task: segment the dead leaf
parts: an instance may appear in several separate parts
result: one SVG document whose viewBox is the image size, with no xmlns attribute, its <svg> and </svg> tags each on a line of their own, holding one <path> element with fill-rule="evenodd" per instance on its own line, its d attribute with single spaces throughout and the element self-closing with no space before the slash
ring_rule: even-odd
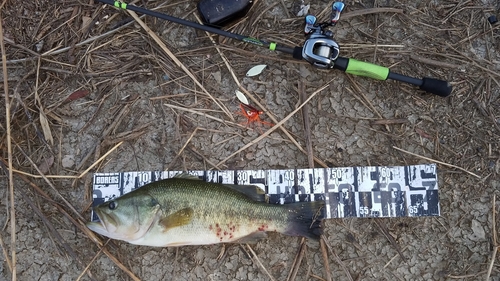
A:
<svg viewBox="0 0 500 281">
<path fill-rule="evenodd" d="M 53 145 L 54 141 L 52 136 L 49 123 L 47 119 L 43 110 L 40 110 L 40 122 L 45 139 L 50 145 Z"/>
<path fill-rule="evenodd" d="M 384 125 L 397 124 L 401 124 L 408 123 L 408 120 L 406 119 L 379 119 L 381 120 L 377 120 L 370 123 L 373 125 Z"/>
<path fill-rule="evenodd" d="M 415 130 L 421 137 L 429 139 L 433 139 L 433 137 L 428 134 L 421 129 L 417 128 L 415 128 Z"/>
<path fill-rule="evenodd" d="M 64 102 L 68 102 L 85 97 L 86 96 L 90 93 L 89 92 L 88 90 L 78 90 L 69 95 Z"/>
<path fill-rule="evenodd" d="M 90 24 L 92 20 L 92 18 L 87 16 L 82 16 L 82 25 L 81 29 L 83 32 L 87 29 Z"/>
<path fill-rule="evenodd" d="M 54 157 L 52 156 L 48 158 L 45 158 L 38 166 L 39 170 L 44 174 L 48 173 L 51 166 L 53 165 L 54 161 Z"/>
</svg>

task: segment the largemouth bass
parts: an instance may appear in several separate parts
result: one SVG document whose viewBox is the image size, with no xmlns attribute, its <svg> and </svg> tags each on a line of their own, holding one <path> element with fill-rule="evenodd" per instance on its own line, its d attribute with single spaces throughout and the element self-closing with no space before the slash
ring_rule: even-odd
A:
<svg viewBox="0 0 500 281">
<path fill-rule="evenodd" d="M 126 241 L 132 244 L 163 247 L 168 246 L 197 245 L 224 243 L 248 243 L 257 241 L 266 237 L 266 232 L 273 231 L 293 236 L 303 236 L 317 240 L 322 231 L 321 224 L 324 201 L 305 202 L 282 205 L 272 205 L 264 202 L 264 192 L 256 186 L 236 186 L 205 182 L 200 180 L 181 176 L 150 183 L 124 195 L 96 206 L 94 210 L 99 218 L 100 222 L 90 222 L 86 225 L 96 233 L 115 239 Z"/>
</svg>

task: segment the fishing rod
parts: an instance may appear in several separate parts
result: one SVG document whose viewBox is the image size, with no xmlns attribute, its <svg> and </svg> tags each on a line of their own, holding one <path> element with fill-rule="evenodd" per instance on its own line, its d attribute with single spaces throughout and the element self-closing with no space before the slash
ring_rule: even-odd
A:
<svg viewBox="0 0 500 281">
<path fill-rule="evenodd" d="M 448 97 L 453 89 L 449 82 L 429 77 L 425 77 L 421 79 L 392 72 L 389 68 L 366 62 L 359 61 L 351 58 L 347 58 L 339 56 L 340 51 L 339 46 L 333 39 L 333 32 L 326 28 L 335 25 L 339 19 L 345 5 L 341 2 L 337 2 L 333 3 L 330 21 L 318 24 L 315 16 L 309 15 L 305 17 L 305 28 L 304 30 L 306 37 L 303 47 L 295 46 L 297 47 L 281 46 L 274 42 L 267 42 L 259 39 L 238 34 L 226 31 L 210 26 L 200 24 L 171 16 L 129 4 L 120 1 L 108 0 L 96 0 L 102 3 L 114 6 L 121 9 L 128 10 L 162 19 L 241 41 L 292 55 L 296 59 L 300 60 L 304 59 L 316 67 L 326 69 L 337 69 L 353 75 L 367 77 L 378 80 L 385 80 L 389 79 L 411 84 L 417 86 L 422 90 L 443 97 Z"/>
</svg>

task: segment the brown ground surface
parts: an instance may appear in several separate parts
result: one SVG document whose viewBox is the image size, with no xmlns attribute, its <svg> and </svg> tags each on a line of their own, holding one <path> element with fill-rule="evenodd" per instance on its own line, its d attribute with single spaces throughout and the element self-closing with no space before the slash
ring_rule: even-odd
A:
<svg viewBox="0 0 500 281">
<path fill-rule="evenodd" d="M 452 95 L 446 98 L 425 94 L 409 84 L 351 76 L 335 70 L 320 70 L 282 54 L 216 36 L 217 50 L 205 32 L 149 17 L 141 18 L 152 31 L 146 32 L 128 13 L 87 0 L 37 1 L 8 0 L 1 9 L 7 80 L 2 79 L 1 102 L 7 101 L 4 90 L 8 90 L 10 115 L 0 106 L 1 167 L 0 190 L 0 280 L 12 279 L 12 256 L 14 250 L 17 280 L 133 280 L 209 280 L 288 280 L 299 248 L 300 239 L 275 235 L 251 247 L 235 245 L 226 247 L 224 256 L 218 260 L 222 245 L 157 249 L 91 237 L 82 225 L 90 216 L 92 172 L 176 169 L 309 168 L 306 141 L 309 137 L 316 167 L 333 166 L 397 165 L 438 162 L 442 217 L 426 218 L 376 219 L 327 220 L 325 234 L 328 250 L 322 251 L 317 242 L 308 241 L 295 280 L 486 280 L 500 280 L 497 258 L 493 199 L 500 189 L 500 24 L 489 25 L 487 17 L 499 14 L 494 0 L 462 1 L 433 0 L 415 1 L 349 1 L 344 16 L 334 30 L 342 55 L 390 67 L 396 72 L 420 78 L 426 76 L 447 80 L 455 86 Z M 259 0 L 244 19 L 231 26 L 230 31 L 292 46 L 303 44 L 302 18 L 293 17 L 292 1 Z M 283 124 L 291 138 L 280 129 L 232 157 L 225 159 L 261 134 L 239 124 L 246 120 L 237 114 L 236 85 L 240 83 L 262 106 L 264 120 L 282 120 L 300 104 L 300 92 L 308 96 L 325 86 L 306 106 Z M 196 1 L 139 1 L 135 4 L 196 22 Z M 326 15 L 332 2 L 314 1 L 309 12 Z M 260 76 L 245 78 L 246 70 L 258 63 L 269 65 Z M 371 8 L 393 8 L 402 9 L 361 15 L 351 14 Z M 14 200 L 10 199 L 8 158 L 12 160 Z M 151 33 L 159 35 L 172 57 L 153 40 Z M 11 203 L 15 208 L 15 233 L 12 237 Z M 307 112 L 311 130 L 305 130 L 302 113 Z M 182 63 L 195 80 L 174 62 L 174 58 Z M 426 160 L 395 148 L 433 159 Z M 12 143 L 12 155 L 6 148 Z"/>
</svg>

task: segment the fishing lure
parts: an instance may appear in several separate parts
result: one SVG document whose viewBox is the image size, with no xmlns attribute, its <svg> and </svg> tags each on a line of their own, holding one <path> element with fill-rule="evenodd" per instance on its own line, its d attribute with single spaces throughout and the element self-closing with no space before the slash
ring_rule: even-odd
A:
<svg viewBox="0 0 500 281">
<path fill-rule="evenodd" d="M 260 127 L 260 124 L 268 125 L 269 126 L 273 126 L 273 124 L 265 121 L 260 120 L 260 115 L 264 113 L 261 111 L 252 106 L 249 105 L 249 101 L 248 100 L 244 94 L 238 90 L 235 91 L 236 96 L 240 102 L 240 106 L 241 112 L 237 112 L 238 115 L 246 116 L 247 120 L 246 126 L 252 125 L 250 124 L 257 123 Z M 262 133 L 259 126 L 258 128 L 261 133 Z"/>
<path fill-rule="evenodd" d="M 260 120 L 260 115 L 264 113 L 261 111 L 252 106 L 248 105 L 249 104 L 240 103 L 240 105 L 241 113 L 237 113 L 240 115 L 244 115 L 247 119 L 246 127 L 247 126 L 256 123 L 260 126 L 260 124 L 268 125 L 269 126 L 273 126 L 273 124 L 265 121 Z"/>
</svg>

